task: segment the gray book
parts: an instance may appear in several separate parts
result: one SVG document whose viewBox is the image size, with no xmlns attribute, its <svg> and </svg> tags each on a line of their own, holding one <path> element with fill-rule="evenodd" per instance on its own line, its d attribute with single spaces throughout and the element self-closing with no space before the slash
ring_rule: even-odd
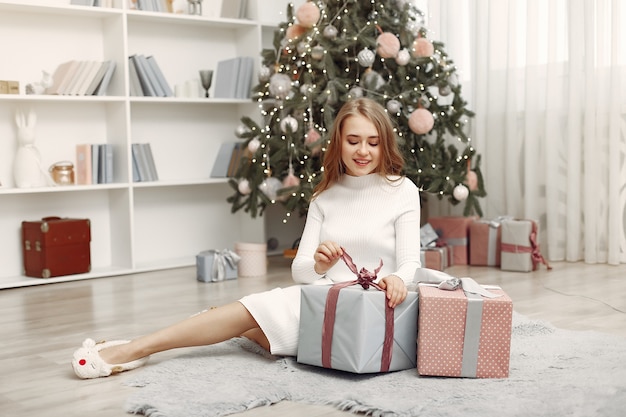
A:
<svg viewBox="0 0 626 417">
<path fill-rule="evenodd" d="M 133 143 L 131 147 L 133 157 L 133 161 L 136 165 L 136 169 L 138 173 L 138 181 L 143 182 L 150 181 L 150 174 L 145 153 L 145 149 L 142 144 L 138 143 Z"/>
<path fill-rule="evenodd" d="M 92 179 L 92 184 L 99 184 L 99 179 L 98 175 L 99 171 L 100 159 L 99 152 L 100 154 L 100 145 L 98 144 L 91 145 L 92 168 L 92 173 L 91 171 Z"/>
<path fill-rule="evenodd" d="M 134 64 L 137 71 L 138 78 L 139 78 L 143 94 L 143 96 L 157 96 L 156 92 L 150 81 L 147 71 L 144 67 L 139 55 L 135 54 L 130 57 Z"/>
<path fill-rule="evenodd" d="M 129 92 L 131 96 L 143 96 L 143 92 L 137 71 L 134 61 L 129 57 L 128 61 L 129 71 Z"/>
<path fill-rule="evenodd" d="M 93 95 L 98 87 L 102 81 L 109 67 L 109 61 L 105 61 L 101 63 L 100 68 L 91 82 L 86 91 L 84 95 Z"/>
<path fill-rule="evenodd" d="M 236 144 L 235 142 L 227 142 L 221 144 L 214 163 L 211 173 L 211 178 L 226 178 L 228 175 L 229 167 L 231 162 L 231 158 L 233 154 Z"/>
<path fill-rule="evenodd" d="M 165 97 L 165 91 L 161 86 L 159 82 L 156 74 L 147 59 L 144 55 L 138 55 L 137 58 L 141 65 L 142 70 L 146 72 L 149 82 L 154 90 L 157 97 Z"/>
<path fill-rule="evenodd" d="M 240 68 L 236 85 L 236 98 L 250 98 L 250 92 L 252 84 L 252 80 L 254 63 L 254 58 L 250 57 L 240 57 Z"/>
<path fill-rule="evenodd" d="M 108 63 L 108 67 L 104 76 L 101 82 L 98 86 L 93 95 L 102 96 L 107 95 L 107 90 L 112 78 L 114 72 L 116 67 L 116 61 L 110 60 Z"/>
<path fill-rule="evenodd" d="M 171 97 L 174 95 L 172 90 L 169 85 L 162 72 L 154 57 L 155 56 L 148 56 L 146 59 L 156 77 L 158 83 L 161 88 L 164 92 L 164 97 Z"/>
<path fill-rule="evenodd" d="M 156 181 L 159 179 L 150 143 L 143 143 L 142 146 L 142 155 L 145 159 L 147 165 L 149 177 L 150 181 Z"/>
<path fill-rule="evenodd" d="M 218 62 L 216 75 L 214 97 L 217 98 L 236 98 L 237 86 L 237 81 L 239 76 L 240 58 L 233 58 Z"/>
</svg>

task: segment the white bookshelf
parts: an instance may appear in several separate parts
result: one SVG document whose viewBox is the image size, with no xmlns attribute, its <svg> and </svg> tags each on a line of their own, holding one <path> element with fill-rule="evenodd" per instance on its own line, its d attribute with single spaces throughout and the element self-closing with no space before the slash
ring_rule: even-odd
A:
<svg viewBox="0 0 626 417">
<path fill-rule="evenodd" d="M 113 8 L 72 6 L 69 0 L 0 1 L 0 38 L 5 39 L 0 67 L 0 79 L 20 81 L 20 95 L 0 95 L 0 288 L 18 287 L 194 265 L 196 252 L 213 248 L 232 248 L 237 241 L 265 242 L 264 219 L 251 219 L 247 213 L 232 214 L 226 198 L 233 192 L 226 180 L 209 178 L 220 143 L 235 139 L 234 131 L 242 115 L 258 117 L 257 107 L 250 100 L 165 97 L 130 97 L 127 57 L 135 53 L 154 55 L 171 87 L 197 77 L 199 69 L 216 69 L 218 61 L 239 56 L 253 56 L 259 68 L 261 50 L 268 23 L 257 20 L 211 18 L 210 2 L 204 2 L 205 17 L 129 10 L 125 1 L 116 0 Z M 75 145 L 82 143 L 111 143 L 114 147 L 114 184 L 28 188 L 15 188 L 12 170 L 17 143 L 14 115 L 17 108 L 31 109 L 37 114 L 36 137 L 44 168 L 64 159 L 75 163 Z M 90 273 L 48 279 L 30 278 L 23 275 L 20 230 L 22 221 L 39 219 L 48 216 L 90 218 L 92 269 Z M 85 60 L 113 60 L 118 64 L 106 96 L 72 96 L 24 95 L 24 85 L 41 80 L 41 70 L 53 72 L 59 64 L 72 59 Z M 133 183 L 131 144 L 150 141 L 160 181 Z M 256 16 L 257 2 L 250 1 L 250 16 Z"/>
</svg>

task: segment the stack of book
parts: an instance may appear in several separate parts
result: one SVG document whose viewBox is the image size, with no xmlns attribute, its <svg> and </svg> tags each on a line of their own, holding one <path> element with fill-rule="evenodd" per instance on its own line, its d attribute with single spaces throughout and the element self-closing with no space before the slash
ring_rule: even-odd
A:
<svg viewBox="0 0 626 417">
<path fill-rule="evenodd" d="M 131 147 L 132 151 L 133 169 L 133 181 L 135 182 L 158 181 L 158 176 L 150 144 L 148 143 L 133 143 Z"/>
<path fill-rule="evenodd" d="M 135 54 L 129 57 L 129 70 L 130 92 L 131 96 L 171 97 L 174 95 L 161 70 L 154 57 L 150 56 L 146 57 L 140 54 Z"/>
<path fill-rule="evenodd" d="M 171 0 L 129 0 L 129 4 L 131 9 L 143 10 L 144 11 L 167 12 L 171 12 Z"/>
<path fill-rule="evenodd" d="M 114 182 L 113 177 L 114 172 L 113 157 L 113 146 L 110 144 L 80 144 L 76 146 L 76 184 L 82 185 L 97 184 L 106 184 Z"/>
<path fill-rule="evenodd" d="M 114 1 L 112 0 L 71 0 L 70 4 L 75 5 L 89 6 L 102 7 L 107 7 L 111 8 L 114 7 Z"/>
<path fill-rule="evenodd" d="M 254 59 L 251 57 L 238 57 L 218 62 L 216 74 L 214 98 L 236 98 L 245 99 L 250 97 L 254 67 Z"/>
<path fill-rule="evenodd" d="M 210 177 L 217 178 L 235 177 L 240 166 L 242 158 L 249 158 L 250 156 L 247 146 L 243 143 L 229 142 L 221 144 L 220 149 L 214 163 Z"/>
<path fill-rule="evenodd" d="M 59 65 L 52 76 L 53 80 L 52 85 L 46 89 L 46 94 L 57 95 L 72 95 L 83 96 L 96 95 L 101 96 L 106 95 L 106 92 L 116 67 L 116 62 L 111 60 L 103 61 L 88 61 L 70 60 Z"/>
</svg>

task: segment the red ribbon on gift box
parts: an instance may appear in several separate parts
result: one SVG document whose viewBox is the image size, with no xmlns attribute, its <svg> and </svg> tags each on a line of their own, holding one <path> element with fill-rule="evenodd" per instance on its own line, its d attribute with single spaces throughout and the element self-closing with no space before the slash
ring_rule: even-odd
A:
<svg viewBox="0 0 626 417">
<path fill-rule="evenodd" d="M 341 289 L 352 285 L 359 284 L 366 290 L 371 286 L 381 291 L 385 291 L 379 285 L 374 282 L 383 264 L 381 260 L 379 265 L 373 273 L 364 268 L 359 271 L 351 258 L 342 247 L 343 254 L 342 258 L 350 270 L 358 276 L 356 280 L 339 283 L 334 285 L 330 288 L 326 299 L 322 333 L 322 366 L 326 368 L 331 368 L 331 355 L 336 309 L 339 293 Z M 387 372 L 390 367 L 392 354 L 394 327 L 394 309 L 385 302 L 385 334 L 381 362 L 381 372 Z"/>
<path fill-rule="evenodd" d="M 529 238 L 530 246 L 525 246 L 506 243 L 501 243 L 501 252 L 518 253 L 531 253 L 531 257 L 533 264 L 533 270 L 537 269 L 537 264 L 540 263 L 544 264 L 550 271 L 552 268 L 545 259 L 542 255 L 539 249 L 539 246 L 536 241 L 537 237 L 537 227 L 535 222 L 531 220 L 532 229 Z"/>
</svg>

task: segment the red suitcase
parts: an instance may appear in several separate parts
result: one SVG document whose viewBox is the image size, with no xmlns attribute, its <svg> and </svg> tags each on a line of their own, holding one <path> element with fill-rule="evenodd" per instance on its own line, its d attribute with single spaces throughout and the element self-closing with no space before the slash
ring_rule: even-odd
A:
<svg viewBox="0 0 626 417">
<path fill-rule="evenodd" d="M 90 249 L 91 236 L 89 219 L 77 219 L 53 217 L 47 217 L 39 221 L 22 221 L 22 232 L 23 256 L 25 275 L 32 277 L 45 278 L 89 272 L 91 268 Z"/>
</svg>

